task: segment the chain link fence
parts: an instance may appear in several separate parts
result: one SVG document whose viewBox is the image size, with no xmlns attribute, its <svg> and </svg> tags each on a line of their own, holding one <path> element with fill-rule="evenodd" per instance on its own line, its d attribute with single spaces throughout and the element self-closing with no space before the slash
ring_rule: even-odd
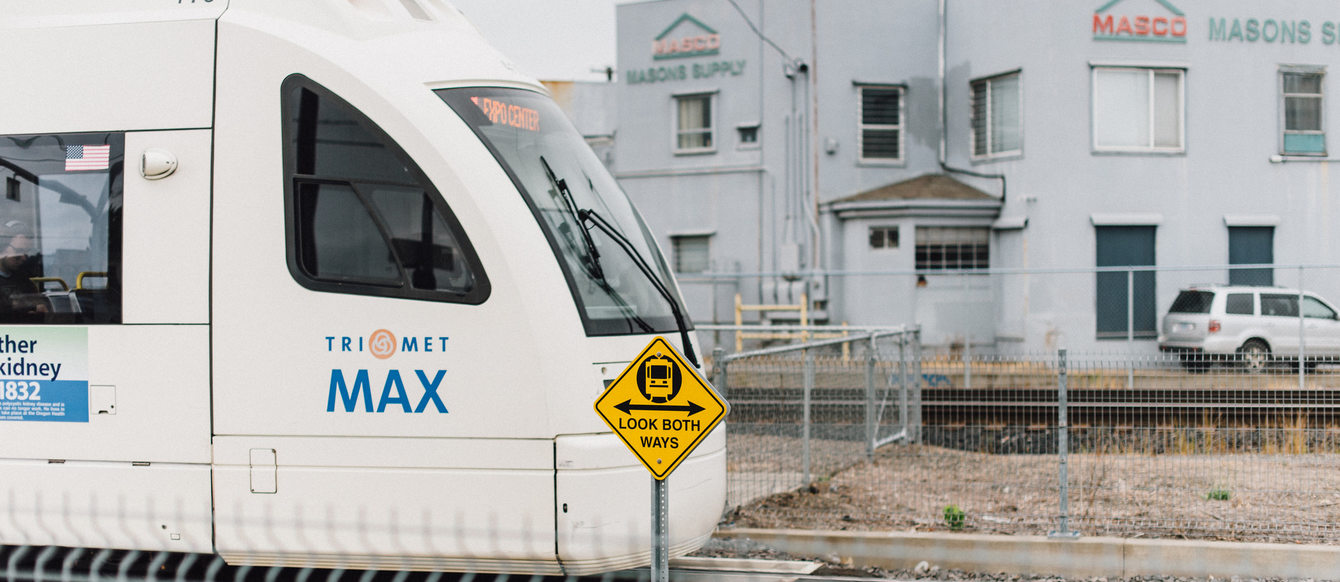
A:
<svg viewBox="0 0 1340 582">
<path fill-rule="evenodd" d="M 730 525 L 777 528 L 948 531 L 1065 536 L 1077 534 L 1288 542 L 1335 542 L 1340 533 L 1340 368 L 1325 360 L 1303 363 L 1282 357 L 1259 369 L 1242 357 L 1187 361 L 1181 355 L 1054 351 L 1005 356 L 970 349 L 930 350 L 917 345 L 916 330 L 875 342 L 874 360 L 836 358 L 816 344 L 730 355 L 716 382 L 728 387 L 733 409 L 729 427 Z M 879 410 L 876 434 L 898 438 L 870 439 L 864 426 L 866 410 Z M 872 392 L 864 381 L 866 369 L 875 369 L 874 408 L 862 394 Z"/>
<path fill-rule="evenodd" d="M 808 323 L 832 332 L 843 319 L 917 323 L 865 349 L 863 331 L 848 331 L 848 340 L 765 349 L 769 339 L 743 344 L 747 351 L 726 356 L 717 383 L 726 387 L 734 408 L 729 423 L 732 512 L 725 523 L 745 526 L 885 530 L 967 530 L 985 533 L 1186 537 L 1250 541 L 1336 542 L 1340 499 L 1340 385 L 1340 265 L 1241 264 L 1180 267 L 1122 264 L 1101 258 L 1108 266 L 1066 269 L 978 269 L 958 271 L 829 271 L 804 274 L 723 274 L 680 280 L 690 298 L 699 295 L 710 316 L 694 311 L 697 321 L 735 321 L 738 325 L 699 325 L 701 337 L 720 346 L 742 337 L 782 337 L 800 321 L 776 304 L 805 303 Z M 869 438 L 862 426 L 899 439 Z M 840 357 L 836 345 L 846 345 L 851 355 Z M 738 314 L 742 302 L 755 312 Z"/>
</svg>

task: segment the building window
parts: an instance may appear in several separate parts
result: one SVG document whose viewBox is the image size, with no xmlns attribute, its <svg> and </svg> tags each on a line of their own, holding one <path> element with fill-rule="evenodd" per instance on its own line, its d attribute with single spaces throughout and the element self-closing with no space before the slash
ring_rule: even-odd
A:
<svg viewBox="0 0 1340 582">
<path fill-rule="evenodd" d="M 915 262 L 917 270 L 954 270 L 985 269 L 989 267 L 989 229 L 980 227 L 916 227 L 916 238 Z"/>
<path fill-rule="evenodd" d="M 1096 151 L 1137 152 L 1180 152 L 1184 150 L 1183 97 L 1184 71 L 1180 69 L 1094 67 L 1093 114 L 1094 147 Z"/>
<path fill-rule="evenodd" d="M 1157 316 L 1155 302 L 1155 272 L 1151 270 L 1106 270 L 1096 273 L 1096 297 L 1097 335 L 1099 339 L 1151 338 L 1157 335 Z M 1096 267 L 1111 267 L 1155 266 L 1155 226 L 1097 226 L 1096 231 Z"/>
<path fill-rule="evenodd" d="M 672 236 L 673 254 L 676 273 L 700 273 L 707 272 L 710 267 L 710 235 L 682 235 L 680 236 Z"/>
<path fill-rule="evenodd" d="M 972 82 L 972 116 L 973 156 L 982 158 L 1021 153 L 1022 148 L 1021 129 L 1022 114 L 1020 92 L 1020 76 L 1018 72 Z"/>
<path fill-rule="evenodd" d="M 739 142 L 739 147 L 743 149 L 758 147 L 759 129 L 759 125 L 755 124 L 737 126 Z"/>
<path fill-rule="evenodd" d="M 1287 154 L 1314 155 L 1326 155 L 1325 136 L 1323 126 L 1323 93 L 1322 86 L 1323 74 L 1320 70 L 1304 71 L 1282 71 L 1281 82 L 1283 117 L 1282 153 Z"/>
<path fill-rule="evenodd" d="M 697 153 L 714 151 L 712 93 L 675 96 L 677 113 L 676 130 L 676 153 Z"/>
<path fill-rule="evenodd" d="M 870 247 L 874 249 L 897 249 L 899 246 L 899 229 L 896 225 L 889 227 L 871 227 L 869 233 Z"/>
<path fill-rule="evenodd" d="M 21 189 L 20 182 L 14 177 L 6 177 L 6 199 L 12 201 L 21 201 Z"/>
<path fill-rule="evenodd" d="M 859 157 L 861 161 L 898 162 L 903 160 L 901 132 L 903 124 L 902 119 L 902 101 L 903 88 L 895 86 L 867 86 L 859 88 L 860 95 L 859 130 Z"/>
<path fill-rule="evenodd" d="M 1264 226 L 1254 227 L 1229 227 L 1229 264 L 1234 265 L 1264 265 L 1273 264 L 1273 227 Z M 1266 268 L 1229 269 L 1229 283 L 1233 285 L 1254 285 L 1269 286 L 1273 285 L 1273 270 Z"/>
</svg>

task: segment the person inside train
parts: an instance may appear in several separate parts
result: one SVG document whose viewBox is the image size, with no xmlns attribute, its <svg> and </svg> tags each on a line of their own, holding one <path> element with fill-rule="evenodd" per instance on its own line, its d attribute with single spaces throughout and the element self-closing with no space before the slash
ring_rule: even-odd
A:
<svg viewBox="0 0 1340 582">
<path fill-rule="evenodd" d="M 32 235 L 21 229 L 10 227 L 0 230 L 0 244 L 5 245 L 0 252 L 0 320 L 8 323 L 41 322 L 48 309 L 44 297 L 31 278 L 39 275 L 36 271 L 36 241 Z"/>
</svg>

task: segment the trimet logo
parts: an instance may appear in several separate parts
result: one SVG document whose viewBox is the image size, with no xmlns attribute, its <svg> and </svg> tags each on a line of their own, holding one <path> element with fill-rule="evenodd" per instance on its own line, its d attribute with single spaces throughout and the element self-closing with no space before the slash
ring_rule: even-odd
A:
<svg viewBox="0 0 1340 582">
<path fill-rule="evenodd" d="M 378 329 L 366 337 L 358 336 L 325 336 L 327 352 L 358 353 L 369 353 L 375 358 L 381 360 L 389 359 L 398 352 L 412 353 L 423 352 L 444 352 L 448 336 L 406 336 L 399 338 L 392 332 L 386 329 Z"/>
<path fill-rule="evenodd" d="M 367 367 L 349 369 L 332 368 L 328 377 L 326 407 L 327 412 L 362 413 L 375 413 L 398 412 L 408 414 L 435 413 L 446 414 L 448 410 L 441 396 L 446 370 L 438 368 L 441 358 L 421 359 L 427 369 L 401 369 L 355 363 L 359 359 L 351 358 L 349 365 Z M 377 329 L 367 336 L 325 336 L 327 351 L 342 353 L 367 353 L 377 360 L 388 360 L 397 353 L 419 353 L 444 352 L 448 336 L 406 336 L 398 338 L 394 333 L 386 329 Z"/>
<path fill-rule="evenodd" d="M 654 60 L 719 54 L 720 36 L 716 31 L 689 15 L 685 13 L 653 40 L 652 51 Z"/>
<path fill-rule="evenodd" d="M 1129 11 L 1118 11 L 1113 8 L 1124 0 L 1111 0 L 1095 11 L 1092 24 L 1093 39 L 1099 40 L 1186 43 L 1187 22 L 1183 12 L 1166 0 L 1144 0 L 1149 8 L 1154 8 L 1154 14 L 1139 12 L 1139 8 Z M 1128 4 L 1125 8 L 1130 9 L 1132 5 Z"/>
<path fill-rule="evenodd" d="M 379 359 L 389 359 L 396 351 L 396 337 L 390 331 L 383 329 L 379 329 L 370 336 L 368 341 L 369 351 L 373 356 Z"/>
</svg>

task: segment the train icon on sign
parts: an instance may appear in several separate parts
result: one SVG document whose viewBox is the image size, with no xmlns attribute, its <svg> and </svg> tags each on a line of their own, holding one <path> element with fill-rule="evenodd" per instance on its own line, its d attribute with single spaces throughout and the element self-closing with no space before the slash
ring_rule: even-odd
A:
<svg viewBox="0 0 1340 582">
<path fill-rule="evenodd" d="M 679 391 L 680 385 L 680 374 L 673 359 L 658 352 L 643 360 L 637 371 L 637 376 L 639 391 L 648 401 L 655 403 L 665 403 L 673 400 Z"/>
<path fill-rule="evenodd" d="M 647 387 L 647 391 L 651 396 L 659 395 L 664 398 L 670 394 L 673 366 L 668 360 L 647 359 L 644 363 L 644 371 Z"/>
</svg>

